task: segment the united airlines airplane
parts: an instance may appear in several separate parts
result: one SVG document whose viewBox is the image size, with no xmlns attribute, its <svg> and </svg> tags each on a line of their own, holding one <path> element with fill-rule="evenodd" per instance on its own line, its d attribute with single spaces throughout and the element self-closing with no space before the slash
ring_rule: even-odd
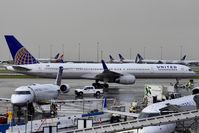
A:
<svg viewBox="0 0 199 133">
<path fill-rule="evenodd" d="M 9 66 L 6 69 L 25 74 L 38 76 L 43 77 L 51 78 L 55 78 L 59 67 L 61 66 L 64 68 L 63 77 L 61 78 L 74 79 L 91 79 L 96 81 L 93 84 L 93 86 L 98 87 L 103 87 L 108 88 L 108 83 L 131 84 L 135 83 L 136 78 L 172 78 L 177 79 L 186 78 L 190 78 L 196 75 L 194 71 L 193 71 L 188 67 L 183 65 L 173 64 L 138 64 L 130 63 L 120 64 L 122 63 L 106 64 L 102 59 L 102 63 L 39 63 L 17 40 L 14 36 L 10 35 L 6 35 L 5 38 L 11 53 L 14 60 L 15 65 Z M 103 85 L 98 82 L 100 81 L 104 82 Z"/>
</svg>

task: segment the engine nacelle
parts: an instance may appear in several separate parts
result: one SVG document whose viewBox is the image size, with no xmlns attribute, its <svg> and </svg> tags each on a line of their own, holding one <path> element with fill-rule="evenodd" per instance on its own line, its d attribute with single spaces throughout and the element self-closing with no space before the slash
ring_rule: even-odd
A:
<svg viewBox="0 0 199 133">
<path fill-rule="evenodd" d="M 192 89 L 192 94 L 194 95 L 195 94 L 199 94 L 199 87 L 196 87 Z"/>
<path fill-rule="evenodd" d="M 68 93 L 70 90 L 70 88 L 68 84 L 64 84 L 60 86 L 60 89 L 62 93 Z"/>
<path fill-rule="evenodd" d="M 123 75 L 125 76 L 121 76 L 121 77 L 116 79 L 115 81 L 116 83 L 125 84 L 134 84 L 136 79 L 134 75 Z"/>
</svg>

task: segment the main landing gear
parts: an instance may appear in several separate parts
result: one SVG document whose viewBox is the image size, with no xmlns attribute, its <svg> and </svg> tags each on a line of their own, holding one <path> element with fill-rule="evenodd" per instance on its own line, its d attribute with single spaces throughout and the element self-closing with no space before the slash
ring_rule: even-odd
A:
<svg viewBox="0 0 199 133">
<path fill-rule="evenodd" d="M 101 84 L 97 82 L 92 84 L 95 88 L 109 88 L 109 85 L 105 83 L 106 84 Z"/>
</svg>

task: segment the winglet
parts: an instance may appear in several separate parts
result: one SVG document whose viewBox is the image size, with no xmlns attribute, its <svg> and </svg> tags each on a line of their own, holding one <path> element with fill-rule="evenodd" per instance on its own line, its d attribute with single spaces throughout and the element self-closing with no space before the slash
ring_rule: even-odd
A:
<svg viewBox="0 0 199 133">
<path fill-rule="evenodd" d="M 102 64 L 104 70 L 108 70 L 108 68 L 104 61 L 105 60 L 101 60 Z"/>
<path fill-rule="evenodd" d="M 23 46 L 22 45 L 13 35 L 5 35 L 5 37 L 7 44 L 9 48 L 14 61 L 14 64 L 20 65 L 25 64 L 34 64 L 39 63 L 30 53 L 27 49 L 26 51 L 26 48 Z"/>
<path fill-rule="evenodd" d="M 59 71 L 58 71 L 56 79 L 55 84 L 59 86 L 61 85 L 61 81 L 63 72 L 63 67 L 61 65 L 59 68 Z"/>
</svg>

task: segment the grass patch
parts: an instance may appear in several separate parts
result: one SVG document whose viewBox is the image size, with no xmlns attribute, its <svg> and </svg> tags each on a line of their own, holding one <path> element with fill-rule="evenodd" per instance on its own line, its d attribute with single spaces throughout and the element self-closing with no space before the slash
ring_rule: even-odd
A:
<svg viewBox="0 0 199 133">
<path fill-rule="evenodd" d="M 4 69 L 0 69 L 0 73 L 13 73 L 13 71 L 8 70 Z"/>
<path fill-rule="evenodd" d="M 25 75 L 0 75 L 0 79 L 4 78 L 15 79 L 16 78 L 17 79 L 30 78 L 39 78 L 35 76 Z"/>
</svg>

